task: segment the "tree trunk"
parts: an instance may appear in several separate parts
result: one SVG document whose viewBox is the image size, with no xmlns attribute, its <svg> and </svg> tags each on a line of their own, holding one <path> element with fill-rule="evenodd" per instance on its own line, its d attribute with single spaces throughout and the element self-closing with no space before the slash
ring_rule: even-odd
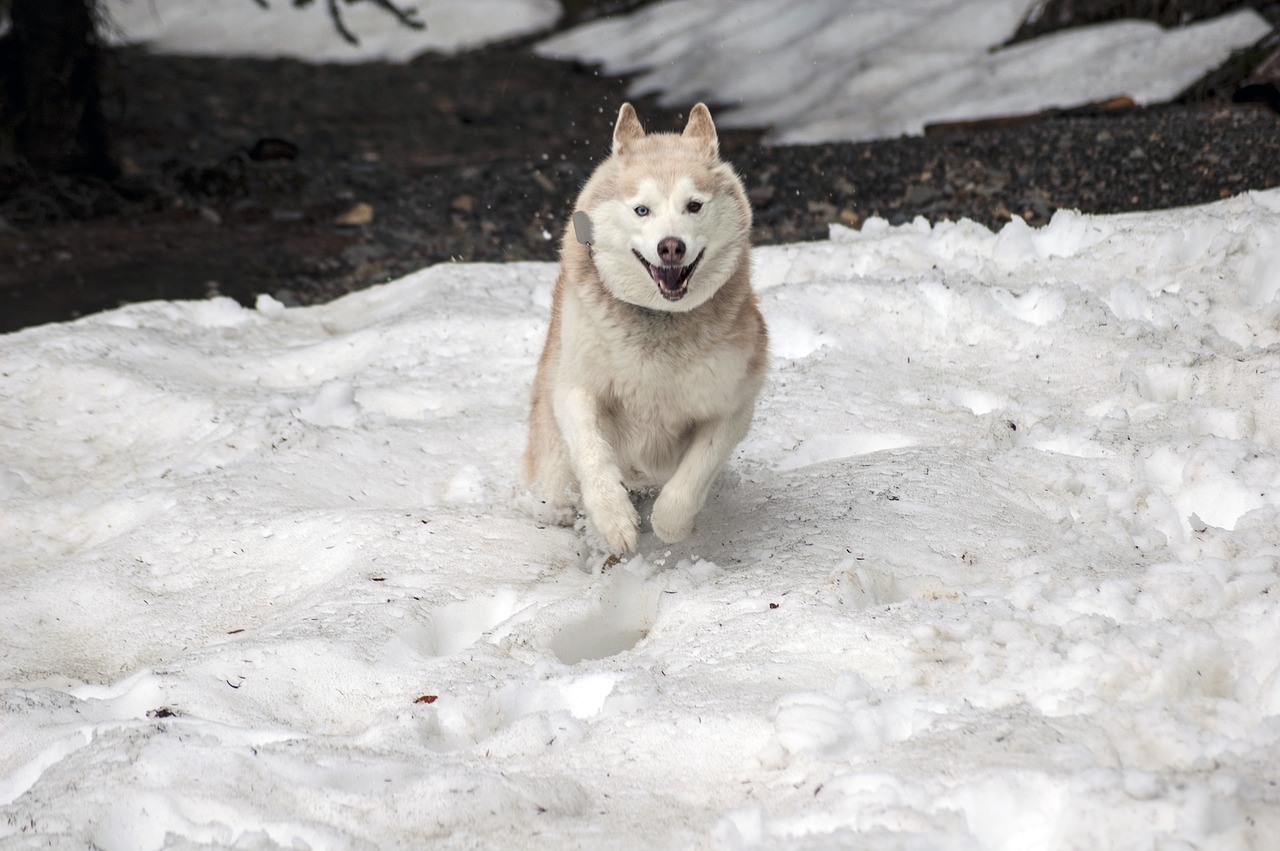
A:
<svg viewBox="0 0 1280 851">
<path fill-rule="evenodd" d="M 92 6 L 95 0 L 11 0 L 11 26 L 0 61 L 0 75 L 5 76 L 5 92 L 0 101 L 0 132 L 11 134 L 12 152 L 39 171 L 74 172 L 108 175 L 112 170 L 98 92 L 98 47 Z"/>
</svg>

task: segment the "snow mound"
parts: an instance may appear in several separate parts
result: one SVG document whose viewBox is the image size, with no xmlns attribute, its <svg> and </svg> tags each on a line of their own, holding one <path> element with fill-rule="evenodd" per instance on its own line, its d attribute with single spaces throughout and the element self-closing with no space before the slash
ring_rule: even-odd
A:
<svg viewBox="0 0 1280 851">
<path fill-rule="evenodd" d="M 1030 0 L 853 0 L 665 0 L 628 15 L 585 24 L 540 43 L 542 55 L 601 63 L 609 73 L 639 74 L 630 89 L 635 96 L 658 93 L 662 104 L 679 107 L 703 98 L 730 108 L 716 114 L 725 127 L 773 127 L 767 141 L 782 144 L 852 141 L 921 133 L 928 123 L 1034 112 L 1128 96 L 1141 104 L 1171 99 L 1239 48 L 1255 43 L 1271 29 L 1263 17 L 1248 9 L 1170 31 L 1145 21 L 1121 21 L 1067 31 L 1002 48 L 1035 3 Z"/>
<path fill-rule="evenodd" d="M 562 12 L 558 0 L 430 0 L 426 2 L 396 2 L 402 8 L 415 8 L 425 29 L 408 29 L 372 3 L 339 3 L 343 21 L 359 41 L 358 45 L 348 44 L 335 29 L 326 3 L 312 3 L 301 9 L 294 8 L 291 0 L 274 0 L 267 11 L 252 0 L 209 1 L 205 0 L 105 0 L 103 6 L 112 25 L 108 34 L 121 43 L 144 44 L 160 52 L 196 55 L 216 55 L 267 58 L 285 57 L 315 62 L 405 61 L 425 51 L 452 53 L 479 47 L 488 43 L 536 32 L 551 26 Z"/>
<path fill-rule="evenodd" d="M 538 527 L 516 478 L 528 397 L 555 269 L 551 264 L 442 265 L 324 306 L 289 309 L 266 297 L 252 310 L 227 301 L 157 302 L 0 336 L 0 827 L 5 847 L 525 847 L 534 835 L 547 847 L 905 848 L 1268 847 L 1280 832 L 1280 659 L 1280 190 L 1197 208 L 1107 217 L 1061 212 L 1041 230 L 1015 221 L 996 234 L 970 222 L 835 229 L 825 242 L 757 249 L 756 276 L 775 349 L 756 421 L 688 541 L 668 548 L 646 531 L 639 555 L 606 569 L 575 529 Z"/>
</svg>

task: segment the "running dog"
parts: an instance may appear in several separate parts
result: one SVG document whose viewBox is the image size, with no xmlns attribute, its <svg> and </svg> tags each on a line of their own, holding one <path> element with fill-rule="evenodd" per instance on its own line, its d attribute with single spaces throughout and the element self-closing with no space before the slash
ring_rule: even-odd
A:
<svg viewBox="0 0 1280 851">
<path fill-rule="evenodd" d="M 554 288 L 549 329 L 535 377 L 524 467 L 544 519 L 571 525 L 580 506 L 607 547 L 616 554 L 635 550 L 641 525 L 630 491 L 660 487 L 650 519 L 653 532 L 668 544 L 687 538 L 727 457 L 748 431 L 767 362 L 767 332 L 750 279 L 751 211 L 741 180 L 719 154 L 718 136 L 707 106 L 696 104 L 682 133 L 645 133 L 630 103 L 622 106 L 614 129 L 611 152 L 584 185 L 562 240 L 560 273 Z"/>
</svg>

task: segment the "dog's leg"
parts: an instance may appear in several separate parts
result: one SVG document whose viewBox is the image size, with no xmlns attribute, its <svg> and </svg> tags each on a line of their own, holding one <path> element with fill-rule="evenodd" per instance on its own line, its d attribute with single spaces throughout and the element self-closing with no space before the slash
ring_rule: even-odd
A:
<svg viewBox="0 0 1280 851">
<path fill-rule="evenodd" d="M 747 404 L 728 416 L 704 422 L 697 427 L 674 474 L 662 489 L 654 504 L 650 520 L 654 531 L 665 543 L 673 543 L 685 539 L 692 532 L 696 516 L 703 507 L 715 479 L 727 461 L 730 454 L 747 433 L 754 409 L 754 396 Z"/>
<path fill-rule="evenodd" d="M 609 443 L 601 429 L 601 413 L 598 400 L 585 390 L 574 388 L 563 393 L 557 401 L 556 414 L 573 469 L 577 477 L 586 514 L 604 541 L 613 551 L 623 553 L 633 551 L 637 544 L 639 519 L 638 514 L 623 483 L 614 448 Z"/>
<path fill-rule="evenodd" d="M 577 485 L 562 437 L 552 409 L 551 401 L 544 388 L 544 376 L 540 367 L 530 414 L 528 443 L 524 455 L 525 482 L 532 485 L 537 502 L 533 507 L 533 514 L 540 522 L 571 526 L 575 521 L 579 503 Z"/>
<path fill-rule="evenodd" d="M 537 492 L 542 504 L 535 508 L 535 514 L 540 521 L 570 527 L 575 521 L 578 505 L 577 483 L 572 470 L 565 445 L 558 435 L 553 435 L 543 450 L 537 484 Z"/>
</svg>

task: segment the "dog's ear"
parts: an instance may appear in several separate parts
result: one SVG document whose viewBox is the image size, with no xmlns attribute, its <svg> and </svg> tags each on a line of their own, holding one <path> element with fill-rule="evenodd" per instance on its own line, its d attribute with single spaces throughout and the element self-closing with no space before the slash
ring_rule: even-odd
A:
<svg viewBox="0 0 1280 851">
<path fill-rule="evenodd" d="M 612 151 L 614 155 L 623 154 L 628 144 L 644 137 L 645 133 L 631 104 L 625 102 L 620 109 L 613 136 Z"/>
<path fill-rule="evenodd" d="M 686 127 L 683 132 L 683 137 L 691 139 L 701 143 L 705 147 L 707 156 L 712 159 L 718 158 L 718 135 L 709 110 L 704 103 L 698 103 L 691 109 Z"/>
</svg>

